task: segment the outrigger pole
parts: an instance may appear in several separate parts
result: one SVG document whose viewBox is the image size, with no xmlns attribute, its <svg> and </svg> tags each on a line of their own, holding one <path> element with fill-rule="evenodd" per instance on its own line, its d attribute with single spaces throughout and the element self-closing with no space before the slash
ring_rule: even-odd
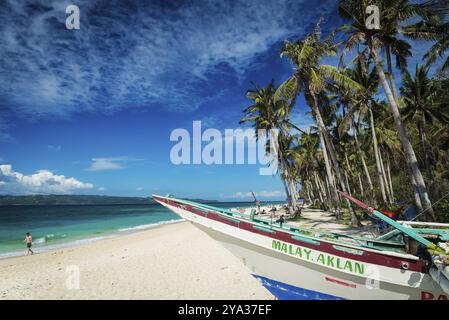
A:
<svg viewBox="0 0 449 320">
<path fill-rule="evenodd" d="M 406 227 L 388 217 L 375 209 L 371 207 L 359 200 L 339 190 L 336 190 L 340 195 L 354 203 L 363 209 L 367 211 L 373 215 L 377 218 L 380 219 L 393 227 L 398 230 L 409 236 L 420 243 L 424 245 L 429 249 L 436 252 L 431 253 L 442 253 L 440 247 L 424 238 L 420 235 L 412 228 Z"/>
<path fill-rule="evenodd" d="M 251 193 L 254 199 L 255 205 L 256 205 L 258 214 L 260 214 L 260 201 L 258 200 L 257 199 L 254 193 L 251 191 Z"/>
</svg>

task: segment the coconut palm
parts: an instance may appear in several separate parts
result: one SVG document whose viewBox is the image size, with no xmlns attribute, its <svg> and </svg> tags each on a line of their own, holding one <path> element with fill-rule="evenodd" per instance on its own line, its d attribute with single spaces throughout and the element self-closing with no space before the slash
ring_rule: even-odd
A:
<svg viewBox="0 0 449 320">
<path fill-rule="evenodd" d="M 289 120 L 289 116 L 292 108 L 292 104 L 287 104 L 283 101 L 274 99 L 276 88 L 272 80 L 269 85 L 263 88 L 258 88 L 255 84 L 253 89 L 247 92 L 247 97 L 253 101 L 253 104 L 244 109 L 245 116 L 241 119 L 240 124 L 250 122 L 255 130 L 256 137 L 258 138 L 258 130 L 262 129 L 269 130 L 278 130 L 278 140 L 273 143 L 268 138 L 267 143 L 267 152 L 272 144 L 276 148 L 275 153 L 278 157 L 278 162 L 282 180 L 291 211 L 295 212 L 297 208 L 296 197 L 296 191 L 293 187 L 293 181 L 290 174 L 290 165 L 287 160 L 283 141 L 295 127 Z"/>
<path fill-rule="evenodd" d="M 384 47 L 382 36 L 382 31 L 372 30 L 367 27 L 365 23 L 365 10 L 368 5 L 372 4 L 369 0 L 342 0 L 339 5 L 339 11 L 342 17 L 352 23 L 339 29 L 346 31 L 347 37 L 346 44 L 348 49 L 357 44 L 362 44 L 366 47 L 374 62 L 380 81 L 384 90 L 394 118 L 396 129 L 398 131 L 405 157 L 411 172 L 411 182 L 416 185 L 421 200 L 429 214 L 435 219 L 435 215 L 432 208 L 428 193 L 418 162 L 414 149 L 403 124 L 399 109 L 399 105 L 393 94 L 391 87 L 387 80 L 383 65 L 382 59 L 379 55 L 379 49 Z M 404 10 L 403 15 L 407 15 L 408 18 L 412 17 L 417 14 L 411 8 L 410 12 Z M 389 11 L 382 7 L 379 15 L 388 17 Z M 391 25 L 387 29 L 391 31 Z"/>
<path fill-rule="evenodd" d="M 432 124 L 438 122 L 445 125 L 449 124 L 449 118 L 438 108 L 436 104 L 439 92 L 433 84 L 432 80 L 428 77 L 429 65 L 416 65 L 413 77 L 407 70 L 404 71 L 401 91 L 405 105 L 403 112 L 405 123 L 411 123 L 418 128 L 419 136 L 426 169 L 431 189 L 433 189 L 434 183 L 434 178 L 432 173 L 431 155 L 428 144 L 426 135 L 427 127 Z"/>
<path fill-rule="evenodd" d="M 399 155 L 403 156 L 399 139 L 397 132 L 394 129 L 394 124 L 391 117 L 388 113 L 388 107 L 385 103 L 374 100 L 372 107 L 373 122 L 375 125 L 370 129 L 375 132 L 376 142 L 378 146 L 377 149 L 380 167 L 381 177 L 383 179 L 388 200 L 387 205 L 392 205 L 394 198 L 394 191 L 392 186 L 390 169 L 391 155 Z M 367 141 L 367 144 L 374 144 L 373 139 Z"/>
<path fill-rule="evenodd" d="M 404 38 L 400 38 L 399 35 L 403 35 L 409 38 L 417 37 L 410 27 L 406 23 L 412 18 L 420 17 L 424 21 L 434 18 L 440 19 L 443 14 L 441 6 L 441 1 L 437 0 L 432 0 L 420 3 L 416 3 L 406 0 L 389 0 L 381 3 L 382 7 L 382 26 L 378 33 L 378 37 L 384 48 L 387 65 L 387 73 L 395 100 L 399 102 L 398 92 L 396 85 L 392 64 L 392 54 L 396 59 L 396 67 L 403 71 L 406 70 L 408 57 L 412 56 L 411 50 L 411 46 Z M 409 30 L 407 33 L 403 32 L 405 27 Z"/>
<path fill-rule="evenodd" d="M 359 55 L 354 67 L 344 69 L 344 72 L 352 79 L 361 85 L 362 89 L 356 92 L 352 92 L 338 86 L 335 89 L 339 96 L 339 103 L 346 106 L 348 112 L 343 118 L 339 127 L 339 133 L 341 136 L 343 132 L 348 126 L 352 127 L 352 133 L 355 141 L 356 151 L 361 161 L 362 167 L 370 190 L 372 195 L 374 189 L 373 185 L 366 161 L 366 156 L 361 147 L 359 139 L 359 135 L 360 127 L 363 117 L 368 115 L 371 106 L 373 102 L 373 97 L 377 94 L 379 82 L 376 71 L 370 67 L 370 63 L 363 55 Z M 376 207 L 375 198 L 373 198 L 374 204 Z M 358 114 L 358 120 L 355 119 Z M 377 150 L 374 150 L 375 155 Z"/>
<path fill-rule="evenodd" d="M 407 26 L 404 30 L 403 33 L 411 38 L 416 39 L 421 39 L 435 41 L 433 45 L 427 52 L 424 57 L 424 58 L 428 59 L 428 62 L 432 62 L 436 61 L 438 57 L 444 58 L 444 54 L 449 48 L 449 21 L 444 22 L 440 17 L 434 15 L 431 20 L 425 21 L 421 21 L 415 24 Z M 449 69 L 449 57 L 446 57 L 446 59 L 443 63 L 441 69 L 445 70 Z"/>
<path fill-rule="evenodd" d="M 293 75 L 278 88 L 277 97 L 282 99 L 294 101 L 299 92 L 303 92 L 307 103 L 312 109 L 317 126 L 326 167 L 327 177 L 331 186 L 334 186 L 331 163 L 327 157 L 330 156 L 337 178 L 342 190 L 346 192 L 346 188 L 340 166 L 337 160 L 335 149 L 329 136 L 321 114 L 320 105 L 320 101 L 325 100 L 324 93 L 326 85 L 330 82 L 335 82 L 347 88 L 359 88 L 359 85 L 351 79 L 343 74 L 334 66 L 320 64 L 320 59 L 327 56 L 336 56 L 337 52 L 337 46 L 333 41 L 334 34 L 331 34 L 322 40 L 321 34 L 320 23 L 318 23 L 313 32 L 304 38 L 293 43 L 286 41 L 281 52 L 281 57 L 287 56 L 295 67 L 295 71 Z M 336 208 L 336 214 L 339 219 L 340 215 L 337 192 L 333 187 L 332 198 Z M 351 223 L 358 226 L 359 222 L 351 205 L 348 200 L 348 204 L 351 214 Z"/>
<path fill-rule="evenodd" d="M 291 151 L 291 157 L 297 169 L 302 185 L 306 187 L 311 193 L 317 195 L 322 206 L 326 209 L 328 200 L 328 195 L 324 187 L 320 174 L 316 173 L 321 171 L 322 156 L 320 155 L 318 134 L 310 132 L 302 132 L 297 139 L 297 144 Z"/>
</svg>

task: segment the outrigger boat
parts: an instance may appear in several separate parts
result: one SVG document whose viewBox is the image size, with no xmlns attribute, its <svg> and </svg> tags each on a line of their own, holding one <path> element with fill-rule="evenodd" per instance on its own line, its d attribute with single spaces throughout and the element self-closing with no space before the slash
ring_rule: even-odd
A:
<svg viewBox="0 0 449 320">
<path fill-rule="evenodd" d="M 219 208 L 173 197 L 153 195 L 153 199 L 188 221 L 222 244 L 248 267 L 256 278 L 278 297 L 275 293 L 286 289 L 291 292 L 290 298 L 305 299 L 402 299 L 447 300 L 449 296 L 449 252 L 448 248 L 449 232 L 449 224 L 440 224 L 397 222 L 345 193 L 339 193 L 388 224 L 393 228 L 390 232 L 375 238 L 346 235 L 334 232 L 329 232 L 315 228 L 306 228 L 285 223 L 281 225 L 253 215 Z"/>
</svg>

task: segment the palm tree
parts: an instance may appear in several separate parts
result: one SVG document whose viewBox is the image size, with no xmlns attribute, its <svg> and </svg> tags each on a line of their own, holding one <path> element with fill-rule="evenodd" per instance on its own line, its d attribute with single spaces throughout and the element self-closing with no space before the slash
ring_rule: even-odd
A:
<svg viewBox="0 0 449 320">
<path fill-rule="evenodd" d="M 385 74 L 382 61 L 377 51 L 384 46 L 382 39 L 382 31 L 372 30 L 365 25 L 365 8 L 372 3 L 367 0 L 344 0 L 340 2 L 339 11 L 343 18 L 350 21 L 351 25 L 344 26 L 339 30 L 344 30 L 348 33 L 348 38 L 346 42 L 348 48 L 352 48 L 356 43 L 363 43 L 368 50 L 375 64 L 376 70 L 385 93 L 392 112 L 396 127 L 400 137 L 402 147 L 404 151 L 406 160 L 411 170 L 411 180 L 416 186 L 423 204 L 434 220 L 435 216 L 433 211 L 425 183 L 422 174 L 418 165 L 418 161 L 414 150 L 403 123 L 399 109 L 398 103 L 393 94 Z M 388 16 L 389 12 L 385 8 L 381 8 L 381 16 Z M 409 17 L 413 16 L 413 10 L 410 12 L 403 12 Z M 391 27 L 387 29 L 390 31 Z"/>
<path fill-rule="evenodd" d="M 293 43 L 286 41 L 281 52 L 281 57 L 287 56 L 295 67 L 295 73 L 286 81 L 280 86 L 277 92 L 277 96 L 283 99 L 294 100 L 299 92 L 303 92 L 307 102 L 312 109 L 317 126 L 326 167 L 327 177 L 331 186 L 335 185 L 334 184 L 331 165 L 327 157 L 329 153 L 338 180 L 343 191 L 346 192 L 346 188 L 335 150 L 322 118 L 319 102 L 325 99 L 324 92 L 326 86 L 328 82 L 335 82 L 348 88 L 359 88 L 359 85 L 343 74 L 334 66 L 320 64 L 320 58 L 328 56 L 336 56 L 337 52 L 337 47 L 333 41 L 334 33 L 321 40 L 320 21 L 312 32 L 303 39 Z M 340 218 L 340 214 L 337 194 L 335 188 L 332 188 L 332 196 L 336 209 L 337 218 Z M 358 225 L 359 221 L 351 205 L 348 200 L 348 207 L 350 208 L 352 225 Z"/>
<path fill-rule="evenodd" d="M 297 169 L 302 185 L 305 185 L 308 191 L 311 191 L 311 194 L 317 194 L 322 207 L 327 208 L 328 196 L 319 173 L 321 171 L 322 163 L 322 156 L 320 155 L 318 134 L 310 132 L 301 132 L 300 136 L 298 137 L 296 146 L 290 150 L 291 157 Z"/>
<path fill-rule="evenodd" d="M 398 104 L 399 99 L 392 64 L 392 53 L 396 58 L 396 67 L 403 71 L 407 66 L 407 57 L 412 56 L 411 50 L 411 46 L 405 39 L 397 37 L 400 34 L 410 38 L 414 36 L 413 32 L 404 33 L 403 29 L 409 27 L 402 25 L 411 19 L 418 16 L 426 20 L 432 17 L 436 17 L 440 7 L 439 1 L 431 0 L 424 3 L 413 3 L 407 0 L 390 0 L 382 2 L 382 27 L 378 33 L 378 37 L 385 50 L 385 56 L 387 64 L 387 73 L 395 100 Z"/>
<path fill-rule="evenodd" d="M 349 77 L 361 85 L 362 89 L 354 93 L 338 86 L 336 87 L 337 91 L 340 95 L 340 102 L 348 108 L 348 112 L 343 118 L 339 130 L 340 136 L 343 132 L 349 123 L 352 129 L 356 147 L 356 151 L 361 160 L 362 166 L 371 194 L 374 196 L 373 192 L 374 188 L 365 158 L 365 155 L 360 145 L 359 136 L 360 127 L 362 118 L 368 114 L 373 102 L 373 96 L 377 95 L 379 80 L 375 69 L 370 69 L 370 61 L 365 59 L 364 55 L 359 55 L 354 68 L 347 68 L 343 70 L 347 75 Z M 355 117 L 358 113 L 358 120 L 356 124 Z M 374 205 L 377 206 L 375 198 L 373 198 Z M 378 151 L 375 149 L 374 154 Z"/>
<path fill-rule="evenodd" d="M 413 123 L 418 129 L 422 152 L 431 190 L 433 189 L 434 183 L 434 179 L 431 166 L 430 152 L 426 136 L 427 126 L 436 122 L 443 124 L 449 124 L 449 118 L 438 109 L 436 105 L 436 100 L 438 96 L 438 91 L 433 84 L 432 80 L 428 77 L 429 65 L 416 65 L 414 77 L 406 70 L 404 71 L 401 92 L 405 103 L 405 107 L 403 111 L 405 123 Z"/>
<path fill-rule="evenodd" d="M 280 162 L 284 167 L 283 173 L 285 176 L 285 181 L 287 182 L 290 193 L 292 200 L 293 211 L 291 211 L 295 217 L 298 210 L 297 201 L 297 175 L 298 175 L 296 166 L 295 166 L 293 157 L 295 146 L 295 137 L 290 134 L 290 132 L 285 133 L 281 133 L 278 138 L 278 150 Z M 294 127 L 292 124 L 288 127 L 292 128 Z"/>
<path fill-rule="evenodd" d="M 281 179 L 284 185 L 285 191 L 289 204 L 290 209 L 294 213 L 297 209 L 297 204 L 296 191 L 293 187 L 290 165 L 285 154 L 284 141 L 292 129 L 296 127 L 290 122 L 289 117 L 293 104 L 286 104 L 285 101 L 274 99 L 276 88 L 273 81 L 267 86 L 260 89 L 255 85 L 253 89 L 247 92 L 247 97 L 253 101 L 253 104 L 244 109 L 245 116 L 240 120 L 240 124 L 247 122 L 251 122 L 257 138 L 259 129 L 271 130 L 274 129 L 279 131 L 278 140 L 273 143 L 268 138 L 267 143 L 267 150 L 269 150 L 270 145 L 274 145 L 277 149 L 275 153 L 278 157 Z"/>
<path fill-rule="evenodd" d="M 388 200 L 386 204 L 391 205 L 394 199 L 394 191 L 390 180 L 391 176 L 391 171 L 389 174 L 390 162 L 390 155 L 397 154 L 402 154 L 400 142 L 396 131 L 393 129 L 394 125 L 391 118 L 388 114 L 388 107 L 385 103 L 381 103 L 375 100 L 373 100 L 371 111 L 373 123 L 376 123 L 371 129 L 375 132 L 372 139 L 376 138 L 377 149 L 380 168 L 381 177 L 384 183 L 386 195 Z M 374 144 L 374 141 L 367 141 L 370 143 Z"/>
<path fill-rule="evenodd" d="M 404 29 L 404 34 L 409 37 L 415 39 L 419 39 L 430 40 L 435 41 L 434 45 L 428 50 L 424 57 L 430 62 L 434 62 L 439 57 L 443 58 L 445 53 L 449 48 L 449 21 L 446 22 L 442 21 L 440 17 L 435 16 L 428 21 L 421 21 L 415 24 L 408 26 Z M 449 57 L 447 57 L 442 66 L 440 70 L 447 70 L 449 67 Z"/>
</svg>

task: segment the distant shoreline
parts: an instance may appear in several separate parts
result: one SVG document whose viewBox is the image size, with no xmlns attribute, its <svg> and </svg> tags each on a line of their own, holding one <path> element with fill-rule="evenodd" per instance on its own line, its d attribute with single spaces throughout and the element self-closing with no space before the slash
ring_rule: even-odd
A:
<svg viewBox="0 0 449 320">
<path fill-rule="evenodd" d="M 0 195 L 0 206 L 64 206 L 99 205 L 103 206 L 108 205 L 148 205 L 157 204 L 149 197 L 131 197 L 111 196 L 89 195 L 21 195 L 17 196 L 13 195 Z M 204 203 L 217 203 L 218 201 L 214 200 L 194 199 L 190 199 L 188 200 Z"/>
</svg>

